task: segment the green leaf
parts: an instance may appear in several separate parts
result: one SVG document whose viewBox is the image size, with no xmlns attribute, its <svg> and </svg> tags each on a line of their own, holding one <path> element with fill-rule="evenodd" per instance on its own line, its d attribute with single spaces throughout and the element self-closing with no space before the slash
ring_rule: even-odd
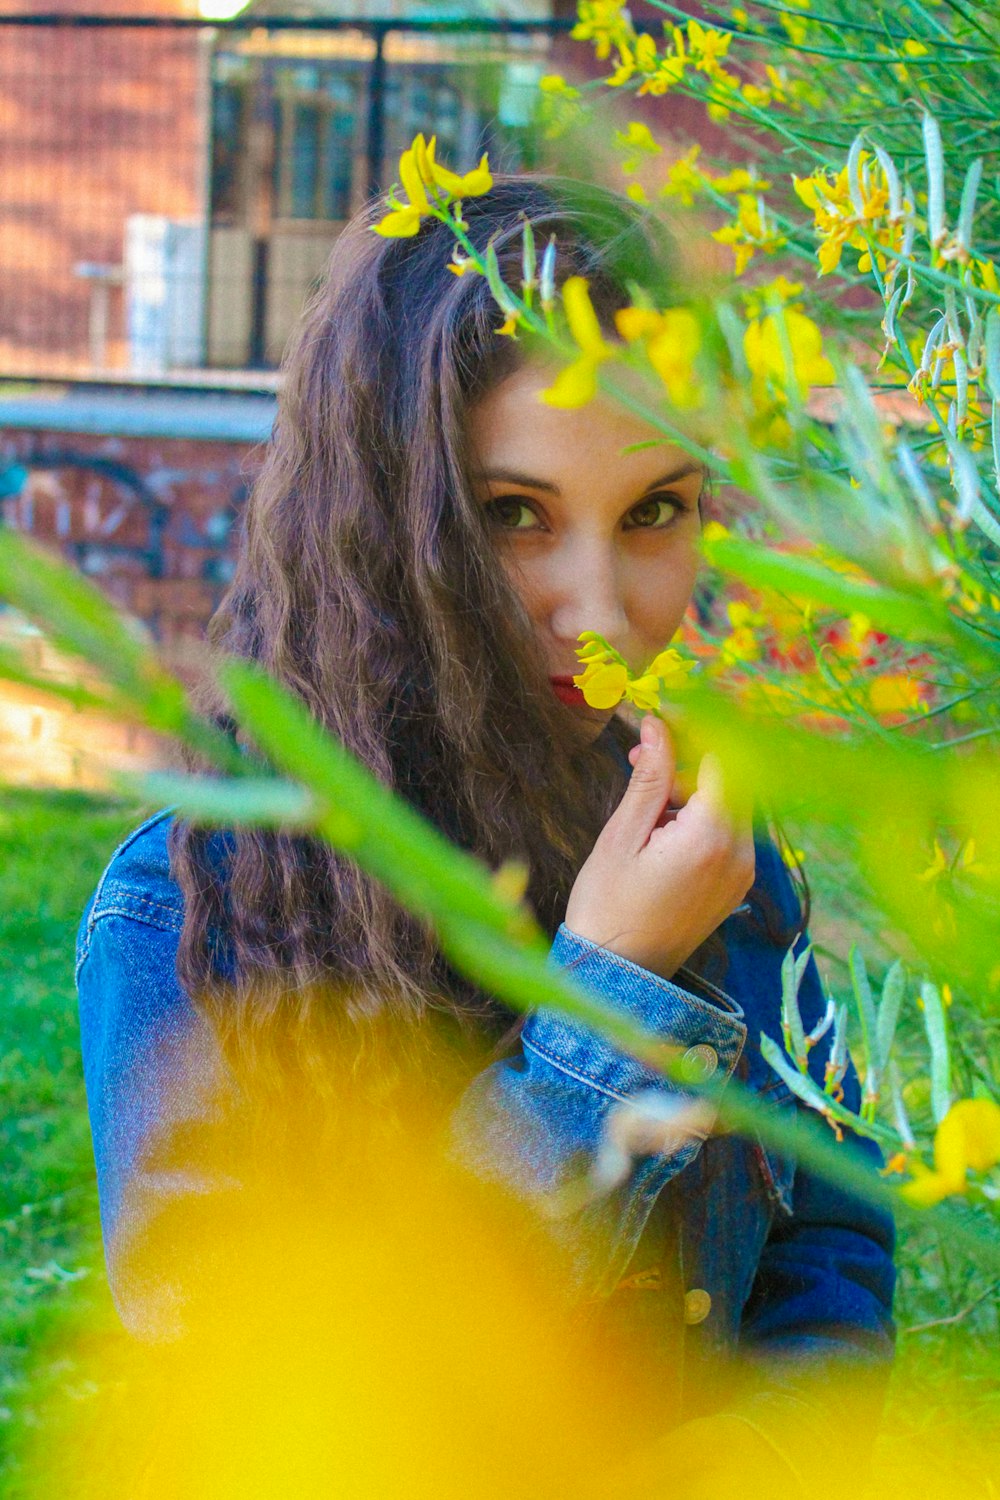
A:
<svg viewBox="0 0 1000 1500">
<path fill-rule="evenodd" d="M 849 954 L 849 967 L 855 999 L 861 1023 L 863 1042 L 868 1066 L 872 1067 L 876 1054 L 876 1017 L 874 1001 L 864 959 L 857 945 L 852 944 Z"/>
<path fill-rule="evenodd" d="M 935 1124 L 939 1124 L 949 1109 L 951 1104 L 950 1081 L 950 1052 L 947 1034 L 947 1025 L 940 989 L 930 981 L 926 980 L 920 985 L 925 1029 L 930 1049 L 931 1091 L 931 1108 Z"/>
<path fill-rule="evenodd" d="M 61 561 L 11 531 L 0 529 L 0 598 L 8 601 L 40 626 L 58 649 L 80 658 L 97 669 L 119 698 L 107 706 L 132 720 L 139 719 L 156 731 L 178 737 L 220 766 L 237 774 L 244 768 L 241 756 L 225 735 L 191 712 L 183 684 L 161 668 L 138 623 L 128 624 L 94 585 Z"/>
<path fill-rule="evenodd" d="M 798 993 L 803 975 L 812 951 L 810 944 L 801 955 L 796 956 L 793 946 L 789 947 L 783 958 L 781 968 L 782 1000 L 782 1022 L 789 1045 L 789 1049 L 800 1068 L 804 1070 L 807 1066 L 807 1048 L 804 1028 L 798 1003 Z"/>
<path fill-rule="evenodd" d="M 887 972 L 883 983 L 876 1024 L 875 1054 L 879 1076 L 884 1075 L 889 1060 L 901 1007 L 906 992 L 906 971 L 902 960 L 897 959 Z"/>
<path fill-rule="evenodd" d="M 900 637 L 920 640 L 953 638 L 957 631 L 946 608 L 917 594 L 911 595 L 843 575 L 814 560 L 777 551 L 773 548 L 730 536 L 702 541 L 702 550 L 710 564 L 751 584 L 806 598 L 847 615 L 856 612 L 864 613 L 877 627 Z"/>
<path fill-rule="evenodd" d="M 132 785 L 138 787 L 145 799 L 154 804 L 173 808 L 184 818 L 217 826 L 257 826 L 306 827 L 316 824 L 319 814 L 319 804 L 308 790 L 296 784 L 271 778 L 222 779 L 208 776 L 189 776 L 167 773 L 150 773 L 142 777 L 128 778 Z"/>
<path fill-rule="evenodd" d="M 835 1119 L 858 1132 L 895 1145 L 895 1134 L 884 1127 L 862 1119 L 828 1096 L 818 1087 L 808 1073 L 802 1073 L 790 1063 L 777 1043 L 767 1033 L 761 1032 L 759 1045 L 761 1053 L 770 1066 L 775 1070 L 795 1095 L 811 1108 L 826 1117 Z"/>
</svg>

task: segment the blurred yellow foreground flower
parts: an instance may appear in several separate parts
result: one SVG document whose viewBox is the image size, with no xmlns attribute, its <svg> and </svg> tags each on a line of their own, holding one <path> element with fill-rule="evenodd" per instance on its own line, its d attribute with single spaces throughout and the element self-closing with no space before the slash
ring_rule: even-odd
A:
<svg viewBox="0 0 1000 1500">
<path fill-rule="evenodd" d="M 614 355 L 615 350 L 604 338 L 589 295 L 587 278 L 572 275 L 564 284 L 562 293 L 565 314 L 570 334 L 579 350 L 577 357 L 559 373 L 552 385 L 539 394 L 546 404 L 561 408 L 575 408 L 586 404 L 596 395 L 598 366 Z"/>
<path fill-rule="evenodd" d="M 917 1159 L 909 1163 L 912 1180 L 900 1186 L 900 1194 L 910 1202 L 920 1206 L 931 1206 L 947 1196 L 965 1192 L 968 1171 L 986 1171 L 1000 1163 L 1000 1105 L 988 1098 L 958 1100 L 949 1110 L 937 1127 L 934 1142 L 934 1168 L 930 1169 Z"/>
</svg>

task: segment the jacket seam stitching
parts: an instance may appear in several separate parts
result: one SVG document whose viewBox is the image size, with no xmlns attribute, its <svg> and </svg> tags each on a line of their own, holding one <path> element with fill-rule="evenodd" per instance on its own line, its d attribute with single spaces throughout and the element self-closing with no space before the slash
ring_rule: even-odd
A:
<svg viewBox="0 0 1000 1500">
<path fill-rule="evenodd" d="M 627 1103 L 627 1096 L 601 1083 L 591 1076 L 577 1070 L 549 1052 L 542 1046 L 522 1036 L 522 1044 L 528 1050 L 533 1052 L 559 1071 L 590 1087 L 608 1097 Z"/>
<path fill-rule="evenodd" d="M 682 988 L 604 947 L 592 943 L 566 928 L 566 933 L 571 935 L 574 941 L 588 945 L 583 953 L 562 966 L 568 968 L 576 967 L 594 954 L 600 954 L 614 967 L 630 975 L 638 974 L 644 976 L 644 981 L 652 983 L 656 989 L 675 1002 L 680 998 L 686 1003 L 690 1001 L 713 1017 L 720 1017 L 736 1027 L 745 1031 L 745 1017 L 741 1006 L 722 991 L 717 992 L 733 1007 L 732 1011 L 712 1004 L 704 998 Z"/>
<path fill-rule="evenodd" d="M 170 925 L 179 931 L 183 925 L 183 912 L 179 908 L 142 896 L 126 896 L 117 898 L 126 904 L 115 905 L 113 898 L 110 904 L 102 906 L 95 916 L 95 922 L 105 916 L 114 915 L 134 918 L 138 920 L 148 920 L 150 913 L 160 913 L 171 918 Z"/>
<path fill-rule="evenodd" d="M 74 973 L 75 979 L 78 983 L 81 971 L 90 954 L 92 935 L 97 922 L 107 917 L 115 916 L 149 926 L 156 930 L 180 934 L 184 921 L 177 921 L 178 913 L 172 908 L 159 906 L 155 903 L 148 904 L 174 920 L 165 921 L 158 917 L 153 911 L 132 909 L 110 905 L 104 906 L 92 919 L 88 925 L 87 943 L 77 962 Z"/>
<path fill-rule="evenodd" d="M 166 808 L 146 819 L 120 842 L 113 852 L 98 881 L 88 918 L 86 931 L 80 946 L 80 952 L 75 969 L 76 976 L 89 954 L 93 931 L 96 922 L 106 909 L 100 908 L 106 884 L 111 876 L 112 868 L 118 858 L 143 834 L 162 820 L 172 815 L 173 808 Z"/>
</svg>

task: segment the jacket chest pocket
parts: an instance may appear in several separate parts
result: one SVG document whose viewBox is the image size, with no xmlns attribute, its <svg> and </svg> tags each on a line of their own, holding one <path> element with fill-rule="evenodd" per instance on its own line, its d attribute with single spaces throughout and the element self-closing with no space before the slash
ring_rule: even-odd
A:
<svg viewBox="0 0 1000 1500">
<path fill-rule="evenodd" d="M 793 1208 L 793 1188 L 797 1159 L 769 1143 L 765 1145 L 755 1133 L 753 1141 L 754 1155 L 771 1203 L 791 1216 Z M 760 1104 L 777 1119 L 794 1120 L 798 1105 L 797 1100 L 783 1080 L 777 1079 L 758 1092 L 757 1098 Z"/>
</svg>

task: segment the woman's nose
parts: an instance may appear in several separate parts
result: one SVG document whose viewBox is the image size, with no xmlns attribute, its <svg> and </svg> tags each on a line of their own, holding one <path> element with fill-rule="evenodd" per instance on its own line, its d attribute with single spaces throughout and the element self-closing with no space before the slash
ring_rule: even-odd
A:
<svg viewBox="0 0 1000 1500">
<path fill-rule="evenodd" d="M 552 578 L 550 628 L 557 639 L 576 646 L 579 634 L 587 629 L 606 637 L 610 643 L 623 642 L 627 627 L 627 614 L 619 569 L 613 550 L 593 547 L 566 549 Z"/>
</svg>

